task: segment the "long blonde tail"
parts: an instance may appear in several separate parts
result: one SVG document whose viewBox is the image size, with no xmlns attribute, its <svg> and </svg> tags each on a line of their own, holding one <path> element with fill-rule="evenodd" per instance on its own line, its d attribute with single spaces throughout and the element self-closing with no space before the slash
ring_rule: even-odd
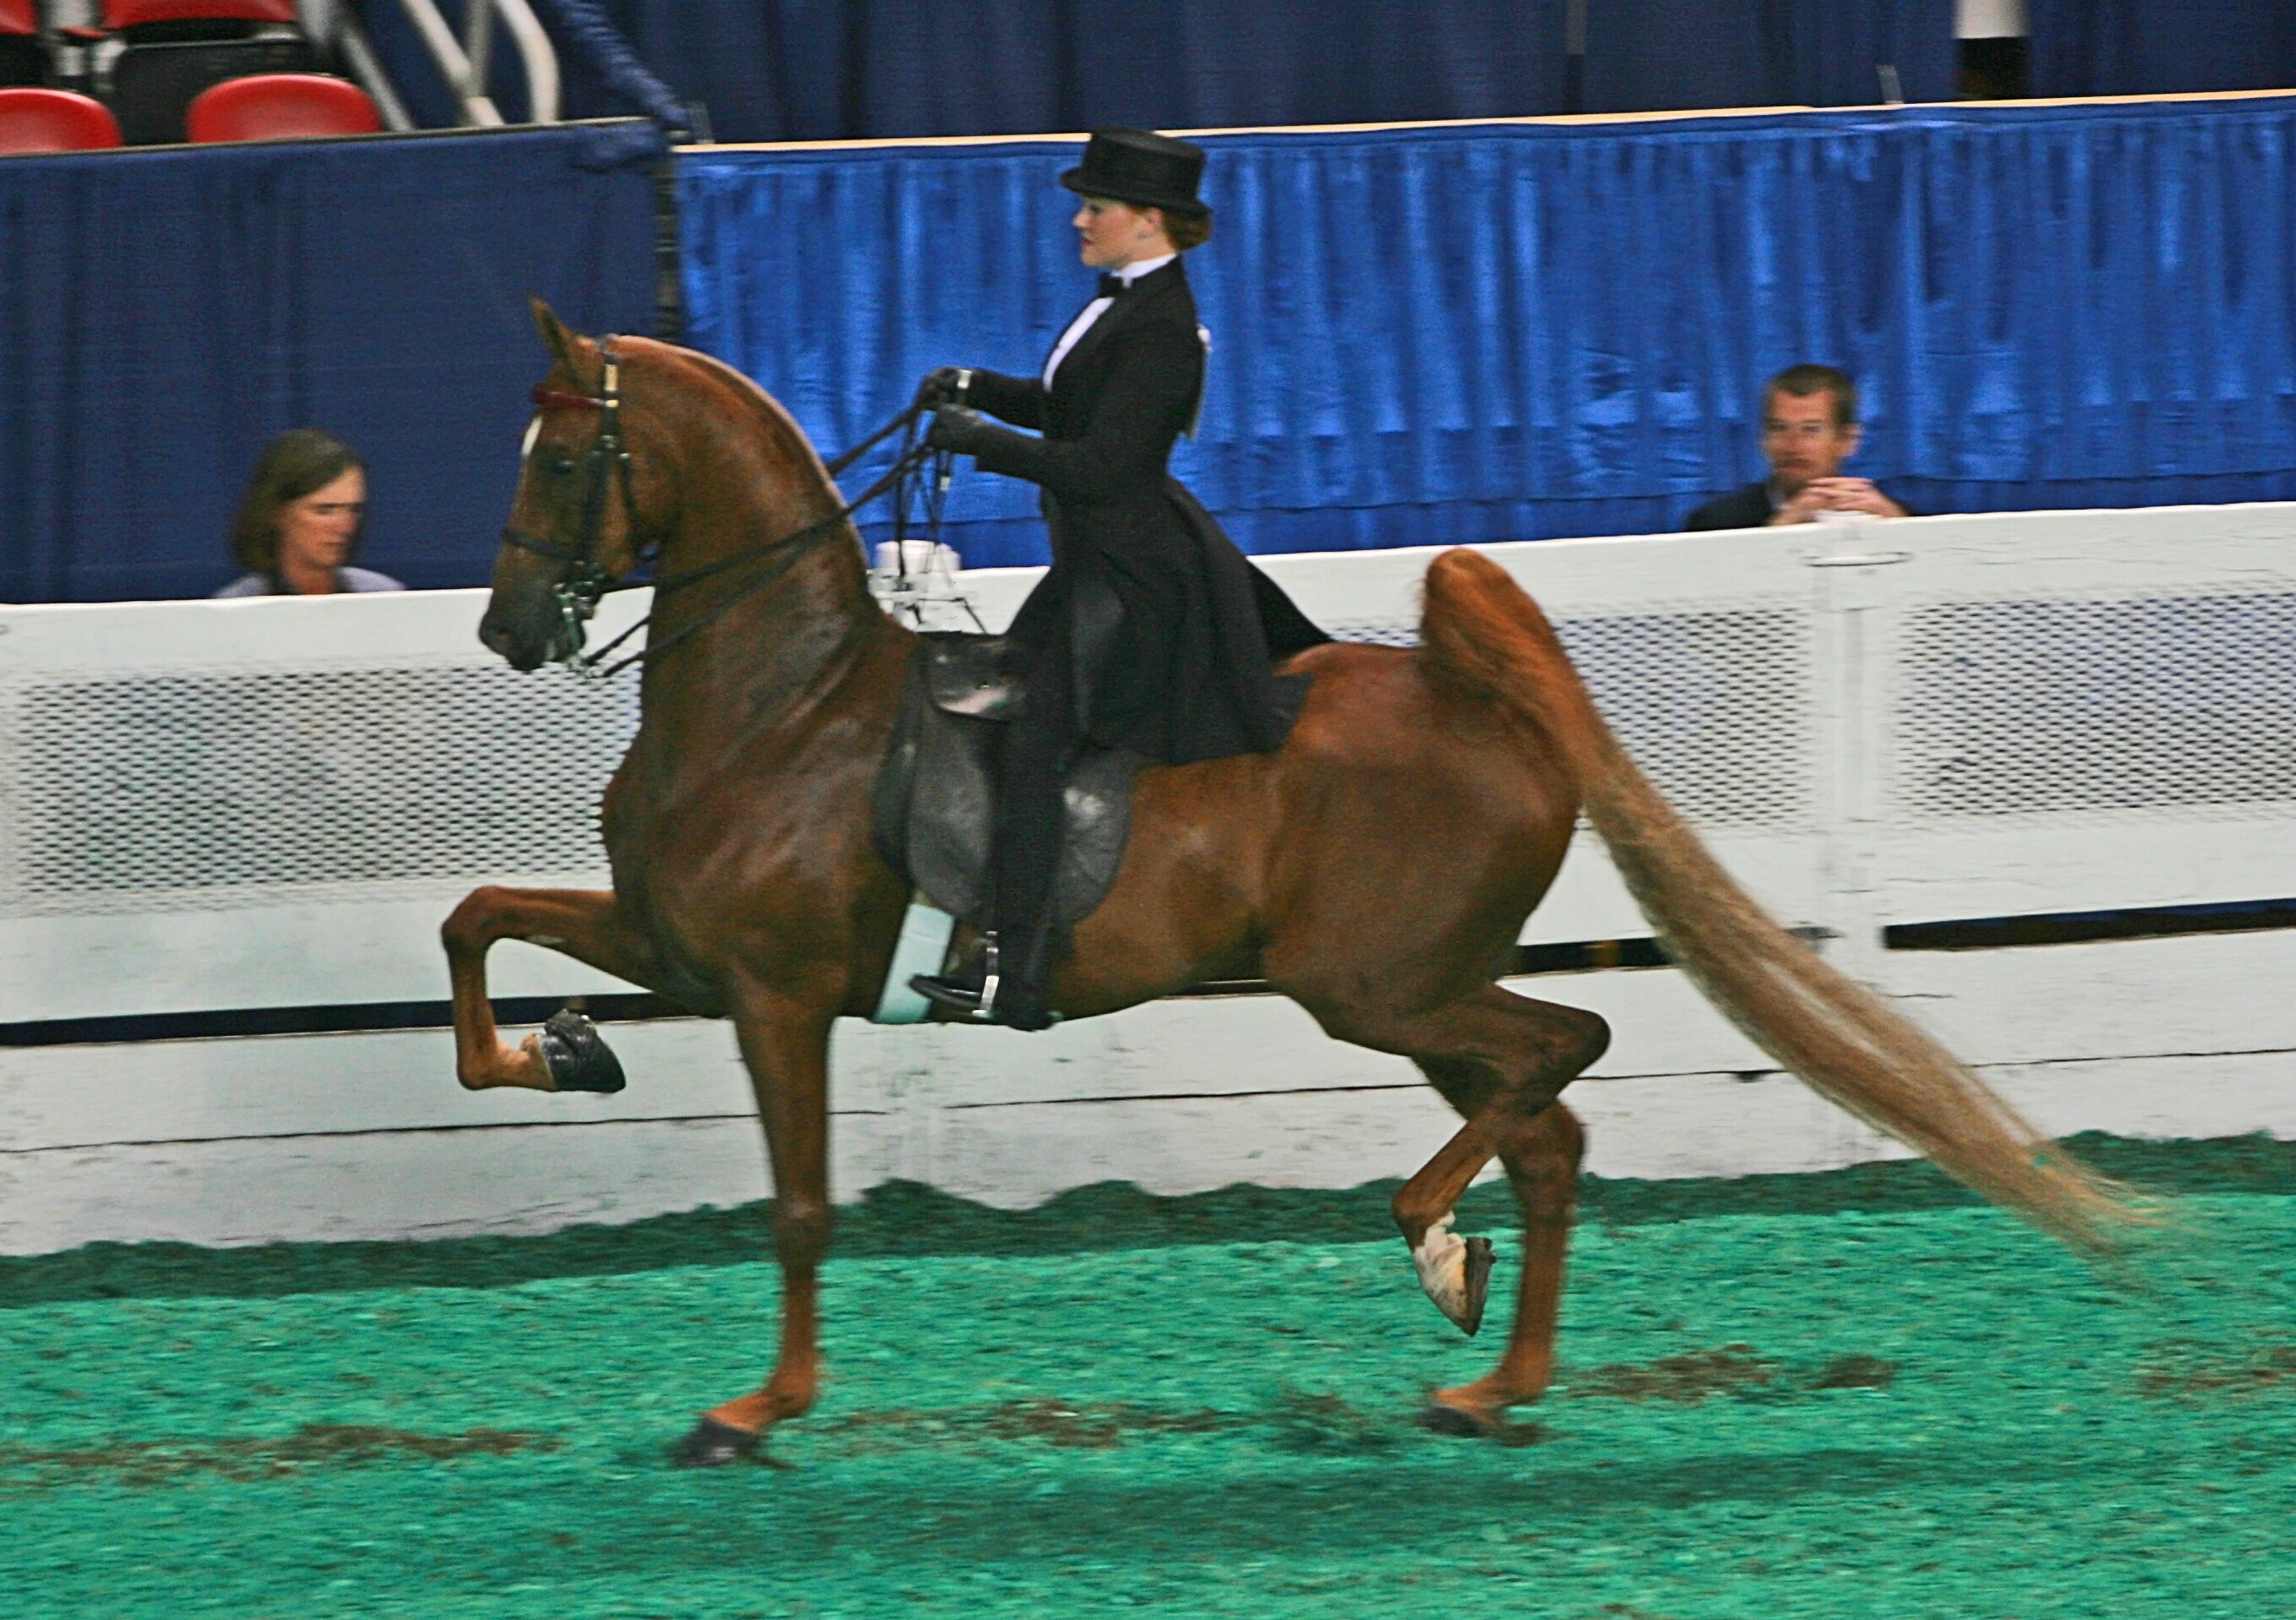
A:
<svg viewBox="0 0 2296 1620">
<path fill-rule="evenodd" d="M 2145 1202 L 2045 1139 L 1954 1056 L 1874 994 L 1833 969 L 1768 916 L 1716 862 L 1689 825 L 1652 786 L 1611 732 L 1542 610 L 1504 569 L 1479 553 L 1459 548 L 1439 556 L 1426 576 L 1422 643 L 1437 681 L 1494 703 L 1559 753 L 1628 887 L 1676 960 L 1718 1009 L 1765 1051 L 1831 1100 L 1923 1154 L 1960 1182 L 2076 1248 L 2099 1253 L 2114 1251 L 2133 1227 L 2148 1223 Z"/>
</svg>

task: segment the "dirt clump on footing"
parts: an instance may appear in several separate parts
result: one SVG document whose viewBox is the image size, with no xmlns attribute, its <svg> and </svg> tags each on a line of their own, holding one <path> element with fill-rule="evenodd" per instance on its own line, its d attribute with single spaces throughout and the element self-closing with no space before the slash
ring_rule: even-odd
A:
<svg viewBox="0 0 2296 1620">
<path fill-rule="evenodd" d="M 2218 1395 L 2251 1395 L 2279 1387 L 2296 1387 L 2296 1344 L 2267 1345 L 2241 1356 L 2197 1341 L 2179 1340 L 2160 1345 L 2136 1372 L 2137 1392 L 2145 1399 L 2187 1398 Z"/>
<path fill-rule="evenodd" d="M 277 1477 L 316 1467 L 357 1467 L 410 1457 L 441 1461 L 472 1456 L 506 1456 L 525 1451 L 554 1452 L 562 1442 L 531 1431 L 473 1428 L 458 1434 L 431 1435 L 374 1425 L 305 1424 L 286 1436 L 125 1441 L 78 1448 L 0 1447 L 0 1472 L 29 1471 L 53 1483 L 73 1477 L 104 1474 L 131 1485 L 158 1485 L 201 1473 L 242 1481 Z"/>
<path fill-rule="evenodd" d="M 1641 1363 L 1616 1363 L 1601 1366 L 1572 1379 L 1567 1391 L 1574 1398 L 1608 1397 L 1635 1402 L 1656 1400 L 1693 1404 L 1712 1395 L 1771 1385 L 1779 1376 L 1780 1369 L 1743 1343 L 1732 1343 L 1717 1348 L 1688 1352 Z"/>
<path fill-rule="evenodd" d="M 1209 1433 L 1238 1427 L 1243 1420 L 1237 1415 L 1213 1411 L 1168 1412 L 1125 1403 L 1071 1403 L 1044 1396 L 1010 1400 L 985 1407 L 933 1411 L 905 1409 L 849 1414 L 817 1426 L 823 1434 L 890 1435 L 926 1443 L 945 1439 L 980 1439 L 1039 1442 L 1064 1448 L 1105 1450 L 1120 1447 L 1127 1436 Z"/>
</svg>

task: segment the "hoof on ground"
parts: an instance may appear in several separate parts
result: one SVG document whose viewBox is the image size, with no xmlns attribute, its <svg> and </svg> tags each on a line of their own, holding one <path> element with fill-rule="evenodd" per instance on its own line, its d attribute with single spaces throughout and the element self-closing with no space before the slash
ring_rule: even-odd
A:
<svg viewBox="0 0 2296 1620">
<path fill-rule="evenodd" d="M 1420 1427 L 1431 1432 L 1454 1437 L 1478 1438 L 1488 1437 L 1498 1432 L 1496 1425 L 1481 1415 L 1431 1399 L 1419 1412 L 1417 1421 Z"/>
<path fill-rule="evenodd" d="M 754 1453 L 762 1438 L 760 1435 L 734 1428 L 706 1416 L 698 1420 L 693 1429 L 681 1441 L 672 1454 L 676 1467 L 697 1469 L 723 1467 L 746 1460 Z"/>
</svg>

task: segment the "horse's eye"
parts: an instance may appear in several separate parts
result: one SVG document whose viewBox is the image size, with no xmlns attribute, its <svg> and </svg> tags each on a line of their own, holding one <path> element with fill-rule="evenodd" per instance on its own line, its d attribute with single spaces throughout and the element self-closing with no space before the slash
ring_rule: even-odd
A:
<svg viewBox="0 0 2296 1620">
<path fill-rule="evenodd" d="M 561 455 L 551 458 L 546 464 L 547 470 L 554 476 L 562 477 L 570 475 L 575 470 L 575 462 L 570 457 Z"/>
</svg>

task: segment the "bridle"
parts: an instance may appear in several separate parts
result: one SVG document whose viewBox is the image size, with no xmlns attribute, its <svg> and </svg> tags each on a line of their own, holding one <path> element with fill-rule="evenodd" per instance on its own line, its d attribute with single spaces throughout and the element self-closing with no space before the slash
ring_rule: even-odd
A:
<svg viewBox="0 0 2296 1620">
<path fill-rule="evenodd" d="M 622 430 L 619 340 L 609 335 L 598 343 L 603 372 L 597 394 L 575 393 L 537 386 L 530 396 L 537 410 L 575 409 L 599 413 L 599 431 L 583 457 L 585 474 L 578 547 L 564 546 L 511 526 L 503 529 L 504 543 L 569 565 L 569 572 L 553 585 L 567 649 L 560 660 L 583 676 L 602 680 L 661 655 L 780 578 L 819 540 L 840 531 L 857 511 L 890 491 L 898 494 L 897 524 L 908 507 L 908 482 L 936 454 L 924 446 L 914 427 L 928 407 L 922 398 L 825 467 L 832 478 L 894 433 L 906 431 L 894 462 L 864 493 L 829 516 L 775 539 L 676 576 L 617 578 L 602 566 L 597 556 L 614 491 L 619 490 L 622 512 L 634 537 L 638 526 L 634 462 Z M 605 594 L 652 585 L 657 599 L 735 568 L 770 557 L 776 564 L 674 632 L 607 666 L 608 656 L 652 622 L 651 612 L 593 653 L 584 653 L 585 626 Z M 659 563 L 660 545 L 642 546 L 636 567 Z M 939 487 L 946 489 L 947 456 L 942 452 Z"/>
<path fill-rule="evenodd" d="M 578 658 L 584 636 L 582 626 L 592 617 L 602 596 L 621 587 L 597 562 L 597 549 L 603 533 L 611 492 L 619 489 L 625 518 L 635 534 L 637 519 L 634 462 L 621 429 L 620 359 L 612 337 L 601 342 L 602 380 L 596 395 L 567 392 L 537 385 L 530 397 L 537 412 L 557 409 L 596 410 L 600 414 L 599 432 L 583 458 L 586 470 L 579 549 L 570 549 L 507 525 L 502 533 L 504 543 L 570 565 L 570 572 L 553 586 L 572 658 Z M 652 560 L 655 553 L 651 550 L 641 552 L 640 563 Z"/>
</svg>

